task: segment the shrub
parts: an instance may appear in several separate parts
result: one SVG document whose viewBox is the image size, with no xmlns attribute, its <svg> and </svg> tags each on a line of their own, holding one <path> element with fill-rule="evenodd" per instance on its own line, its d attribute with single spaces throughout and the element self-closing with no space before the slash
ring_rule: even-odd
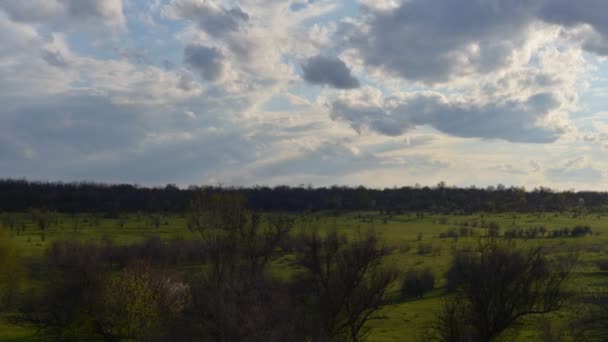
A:
<svg viewBox="0 0 608 342">
<path fill-rule="evenodd" d="M 472 229 L 468 228 L 468 224 L 462 227 L 461 227 L 459 232 L 460 236 L 465 237 L 472 236 L 473 234 L 473 233 Z"/>
<path fill-rule="evenodd" d="M 190 290 L 187 285 L 173 282 L 160 270 L 154 268 L 147 262 L 135 262 L 127 267 L 118 277 L 109 281 L 103 293 L 103 309 L 98 325 L 104 336 L 109 336 L 116 340 L 149 340 L 153 336 L 158 336 L 165 331 L 168 323 L 174 316 L 179 315 L 190 302 Z"/>
<path fill-rule="evenodd" d="M 497 340 L 503 332 L 523 317 L 530 315 L 549 313 L 559 310 L 563 301 L 562 290 L 563 284 L 574 264 L 574 258 L 566 258 L 551 262 L 545 257 L 542 249 L 520 250 L 511 244 L 502 245 L 492 239 L 479 245 L 475 253 L 459 253 L 455 255 L 451 267 L 447 274 L 448 289 L 457 293 L 449 298 L 449 307 L 457 309 L 459 314 L 447 317 L 437 316 L 433 327 L 434 335 L 442 341 L 441 336 L 451 335 L 453 331 L 472 331 L 472 339 L 464 340 L 485 341 Z M 446 341 L 462 341 L 462 339 L 449 339 Z"/>
<path fill-rule="evenodd" d="M 402 297 L 406 298 L 413 297 L 422 298 L 425 293 L 433 289 L 435 284 L 435 277 L 431 270 L 427 268 L 423 269 L 418 269 L 410 270 L 406 272 L 405 277 L 402 284 L 401 291 Z"/>
<path fill-rule="evenodd" d="M 608 271 L 608 260 L 601 260 L 596 263 L 597 267 L 598 265 L 599 270 L 604 271 Z"/>
<path fill-rule="evenodd" d="M 580 226 L 576 226 L 572 229 L 570 233 L 572 237 L 581 237 L 587 235 L 591 235 L 592 233 L 592 231 L 590 227 L 588 226 L 584 226 L 578 225 Z"/>
</svg>

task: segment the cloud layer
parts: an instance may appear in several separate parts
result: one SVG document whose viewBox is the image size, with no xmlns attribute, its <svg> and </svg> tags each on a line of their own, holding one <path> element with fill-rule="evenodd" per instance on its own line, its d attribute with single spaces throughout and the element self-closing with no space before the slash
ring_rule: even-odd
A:
<svg viewBox="0 0 608 342">
<path fill-rule="evenodd" d="M 301 184 L 362 184 L 377 186 L 446 182 L 458 185 L 504 183 L 530 186 L 545 185 L 567 188 L 606 188 L 606 96 L 608 92 L 608 20 L 608 2 L 601 0 L 492 0 L 314 1 L 244 0 L 238 1 L 190 0 L 132 1 L 121 0 L 4 0 L 0 4 L 0 177 L 25 177 L 62 180 L 87 179 L 159 183 Z"/>
</svg>

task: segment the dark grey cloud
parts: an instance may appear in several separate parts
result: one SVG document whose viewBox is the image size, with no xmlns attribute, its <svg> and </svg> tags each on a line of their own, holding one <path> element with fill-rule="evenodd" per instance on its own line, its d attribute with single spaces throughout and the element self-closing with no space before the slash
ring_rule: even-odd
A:
<svg viewBox="0 0 608 342">
<path fill-rule="evenodd" d="M 541 0 L 520 0 L 486 1 L 469 0 L 463 1 L 428 0 L 404 1 L 399 7 L 391 10 L 364 9 L 363 22 L 361 26 L 345 27 L 348 38 L 347 44 L 354 46 L 368 66 L 377 67 L 390 74 L 407 79 L 429 83 L 445 82 L 456 76 L 489 71 L 506 64 L 514 50 L 527 38 L 525 33 Z M 477 47 L 471 51 L 474 43 Z"/>
<path fill-rule="evenodd" d="M 47 63 L 56 67 L 62 68 L 66 68 L 68 67 L 68 63 L 67 62 L 61 53 L 57 51 L 53 51 L 43 50 L 41 54 L 42 59 L 46 61 Z"/>
<path fill-rule="evenodd" d="M 200 29 L 213 36 L 220 37 L 232 32 L 237 31 L 249 20 L 249 15 L 239 7 L 227 8 L 219 6 L 209 1 L 177 0 L 169 5 L 166 12 L 171 16 L 192 21 L 197 24 Z"/>
<path fill-rule="evenodd" d="M 524 101 L 511 100 L 500 103 L 481 104 L 450 102 L 440 95 L 432 94 L 417 94 L 404 99 L 396 98 L 388 98 L 385 104 L 381 106 L 372 104 L 368 105 L 343 99 L 333 102 L 331 109 L 331 117 L 336 120 L 346 121 L 356 130 L 360 132 L 365 129 L 381 134 L 391 136 L 403 135 L 408 130 L 421 125 L 429 125 L 440 131 L 454 136 L 490 139 L 500 139 L 513 142 L 540 143 L 548 143 L 557 140 L 564 132 L 564 128 L 540 126 L 536 122 L 544 118 L 561 105 L 552 93 L 542 93 L 530 97 Z"/>
<path fill-rule="evenodd" d="M 66 7 L 68 13 L 71 17 L 82 18 L 110 18 L 117 19 L 121 14 L 117 9 L 122 10 L 122 0 L 118 1 L 114 0 L 106 0 L 102 1 L 96 0 L 63 0 L 59 1 Z M 112 5 L 108 6 L 112 2 L 116 4 L 120 4 L 120 7 L 116 7 L 112 8 Z"/>
<path fill-rule="evenodd" d="M 547 0 L 539 12 L 539 17 L 544 21 L 568 27 L 575 27 L 579 25 L 589 25 L 593 29 L 595 34 L 587 35 L 580 37 L 583 47 L 588 50 L 603 55 L 608 55 L 608 22 L 606 13 L 608 13 L 608 1 L 602 0 L 579 0 L 575 1 L 567 0 Z"/>
<path fill-rule="evenodd" d="M 588 24 L 594 31 L 576 37 L 585 49 L 603 55 L 608 55 L 608 21 L 605 14 L 608 10 L 608 2 L 604 0 L 512 0 L 490 1 L 468 0 L 457 1 L 435 0 L 405 0 L 398 6 L 390 10 L 362 7 L 362 14 L 356 22 L 345 22 L 338 34 L 346 37 L 345 46 L 355 48 L 366 66 L 377 68 L 396 77 L 432 84 L 447 82 L 456 77 L 487 73 L 509 65 L 517 48 L 522 46 L 529 38 L 532 26 L 542 21 L 570 28 Z"/>
<path fill-rule="evenodd" d="M 352 75 L 351 71 L 341 59 L 319 55 L 309 58 L 307 61 L 302 67 L 304 79 L 310 83 L 314 84 L 331 86 L 340 89 L 349 89 L 358 88 L 360 85 L 358 80 Z"/>
<path fill-rule="evenodd" d="M 184 63 L 195 71 L 204 79 L 210 81 L 215 81 L 221 78 L 224 68 L 223 61 L 224 57 L 218 49 L 201 45 L 192 44 L 187 46 L 184 51 Z"/>
<path fill-rule="evenodd" d="M 26 1 L 18 0 L 3 0 L 0 4 L 0 10 L 4 10 L 8 14 L 11 19 L 22 22 L 39 23 L 51 25 L 51 26 L 64 28 L 77 26 L 82 28 L 82 24 L 90 23 L 93 30 L 98 29 L 97 25 L 100 24 L 113 26 L 118 25 L 124 25 L 123 0 L 30 0 Z"/>
</svg>

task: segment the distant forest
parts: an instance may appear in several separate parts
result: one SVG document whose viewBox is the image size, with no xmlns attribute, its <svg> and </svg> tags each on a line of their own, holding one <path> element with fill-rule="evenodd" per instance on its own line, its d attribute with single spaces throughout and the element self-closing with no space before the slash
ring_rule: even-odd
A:
<svg viewBox="0 0 608 342">
<path fill-rule="evenodd" d="M 577 192 L 571 191 L 559 192 L 543 187 L 528 191 L 519 187 L 492 186 L 485 188 L 459 188 L 447 186 L 442 182 L 433 187 L 423 186 L 377 189 L 339 186 L 325 187 L 254 186 L 245 188 L 212 186 L 193 186 L 183 189 L 171 184 L 161 187 L 145 187 L 127 184 L 107 184 L 87 182 L 62 183 L 58 182 L 38 182 L 24 180 L 6 179 L 0 181 L 0 211 L 22 211 L 38 208 L 62 212 L 178 212 L 186 210 L 195 194 L 200 191 L 242 194 L 251 209 L 262 211 L 289 211 L 356 210 L 376 210 L 392 213 L 407 211 L 422 211 L 461 214 L 483 211 L 549 212 L 575 210 L 602 211 L 608 203 L 608 192 Z"/>
</svg>

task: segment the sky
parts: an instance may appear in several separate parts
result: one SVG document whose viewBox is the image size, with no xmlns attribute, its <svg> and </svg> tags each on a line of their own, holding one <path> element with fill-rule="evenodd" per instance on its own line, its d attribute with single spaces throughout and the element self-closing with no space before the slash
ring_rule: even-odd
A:
<svg viewBox="0 0 608 342">
<path fill-rule="evenodd" d="M 34 180 L 123 182 L 150 185 L 174 184 L 273 185 L 362 185 L 378 188 L 444 182 L 457 186 L 518 185 L 530 189 L 541 186 L 557 189 L 608 190 L 608 0 L 241 0 L 1 0 L 0 5 L 0 178 L 25 178 Z"/>
</svg>

